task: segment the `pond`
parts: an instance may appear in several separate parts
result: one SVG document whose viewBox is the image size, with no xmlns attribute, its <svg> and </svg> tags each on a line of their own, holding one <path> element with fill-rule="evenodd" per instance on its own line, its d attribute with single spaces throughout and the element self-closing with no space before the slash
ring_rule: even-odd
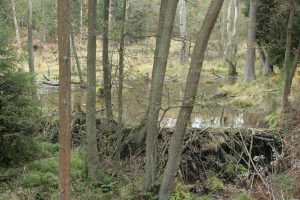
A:
<svg viewBox="0 0 300 200">
<path fill-rule="evenodd" d="M 244 109 L 239 107 L 233 106 L 229 104 L 231 97 L 212 98 L 218 94 L 218 88 L 224 84 L 229 83 L 228 80 L 217 78 L 211 74 L 205 73 L 201 76 L 196 103 L 190 121 L 190 126 L 196 128 L 201 128 L 212 127 L 216 128 L 221 127 L 248 127 L 263 128 L 267 126 L 265 119 L 266 117 L 263 111 L 260 112 L 254 108 L 248 109 Z M 123 97 L 123 117 L 125 125 L 136 125 L 144 115 L 148 104 L 151 84 L 149 81 L 133 79 L 129 79 L 124 82 Z M 165 109 L 169 107 L 171 108 L 165 114 L 161 122 L 161 126 L 168 127 L 174 127 L 176 123 L 176 119 L 180 109 L 181 102 L 184 92 L 185 82 L 166 77 L 165 86 L 163 92 L 163 97 L 162 108 Z M 41 85 L 39 91 L 41 101 L 44 109 L 49 111 L 58 109 L 58 87 L 54 87 L 45 85 Z M 86 90 L 74 85 L 72 87 L 72 109 L 75 110 L 77 105 L 81 105 L 84 111 L 85 109 L 85 102 Z M 97 117 L 101 118 L 105 117 L 105 111 L 99 111 L 105 107 L 103 98 L 97 97 Z M 117 114 L 117 91 L 115 85 L 112 90 L 114 115 L 116 118 Z M 160 114 L 163 115 L 163 110 Z"/>
</svg>

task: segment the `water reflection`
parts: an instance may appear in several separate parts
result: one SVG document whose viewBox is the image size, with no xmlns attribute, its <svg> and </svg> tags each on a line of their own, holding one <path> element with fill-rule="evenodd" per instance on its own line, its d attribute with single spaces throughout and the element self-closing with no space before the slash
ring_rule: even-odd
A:
<svg viewBox="0 0 300 200">
<path fill-rule="evenodd" d="M 267 125 L 264 123 L 265 115 L 266 114 L 262 113 L 261 114 L 253 109 L 253 113 L 240 111 L 231 107 L 226 107 L 224 101 L 222 105 L 215 104 L 208 106 L 195 105 L 190 121 L 190 126 L 195 128 L 216 127 L 264 127 Z M 123 117 L 126 125 L 137 124 L 144 115 L 149 101 L 150 83 L 139 80 L 126 82 L 123 92 L 123 101 L 124 115 Z M 174 127 L 176 124 L 176 119 L 179 112 L 185 84 L 185 82 L 171 82 L 166 82 L 165 87 L 163 92 L 162 107 L 166 108 L 170 106 L 174 108 L 168 111 L 161 123 L 161 126 L 168 127 Z M 45 109 L 50 110 L 58 110 L 58 87 L 50 87 L 42 85 L 44 86 L 40 88 L 40 96 Z M 197 102 L 207 99 L 215 93 L 222 84 L 224 84 L 224 80 L 215 80 L 215 82 L 207 84 L 206 82 L 210 77 L 202 77 L 199 87 L 198 98 Z M 80 109 L 85 110 L 86 90 L 78 87 L 72 87 L 72 107 L 73 111 L 77 111 Z M 117 117 L 117 90 L 113 87 L 112 95 L 113 106 L 115 117 Z M 98 97 L 96 109 L 98 111 L 104 109 L 104 100 Z M 105 116 L 105 112 L 97 112 L 97 117 L 101 118 Z M 223 101 L 218 99 L 217 102 Z M 205 100 L 209 102 L 212 100 Z"/>
</svg>

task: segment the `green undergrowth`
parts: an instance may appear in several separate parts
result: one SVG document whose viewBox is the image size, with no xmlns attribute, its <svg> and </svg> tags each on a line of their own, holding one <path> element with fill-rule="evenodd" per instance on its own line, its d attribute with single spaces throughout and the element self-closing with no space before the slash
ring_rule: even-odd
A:
<svg viewBox="0 0 300 200">
<path fill-rule="evenodd" d="M 4 176 L 11 177 L 8 183 L 0 182 L 0 200 L 9 199 L 57 199 L 58 191 L 58 169 L 59 165 L 58 160 L 58 145 L 42 142 L 43 149 L 49 157 L 42 159 L 36 160 L 24 166 L 18 168 L 2 169 L 1 172 Z M 102 169 L 99 177 L 99 181 L 90 181 L 87 177 L 87 173 L 86 152 L 83 148 L 79 148 L 72 151 L 71 162 L 71 180 L 72 186 L 71 190 L 72 194 L 72 199 L 111 199 L 118 193 L 117 190 L 120 179 L 111 176 L 106 169 Z"/>
</svg>

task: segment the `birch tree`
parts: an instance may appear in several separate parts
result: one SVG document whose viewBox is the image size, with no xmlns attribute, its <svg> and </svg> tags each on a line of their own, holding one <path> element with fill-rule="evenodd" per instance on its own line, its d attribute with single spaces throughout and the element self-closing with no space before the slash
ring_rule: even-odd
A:
<svg viewBox="0 0 300 200">
<path fill-rule="evenodd" d="M 174 181 L 181 159 L 184 140 L 184 137 L 194 105 L 201 72 L 204 59 L 204 55 L 207 47 L 210 36 L 222 6 L 224 0 L 212 0 L 197 38 L 196 42 L 191 59 L 190 69 L 189 70 L 183 99 L 179 114 L 177 120 L 175 128 L 175 132 L 173 134 L 168 152 L 168 160 L 165 169 L 162 182 L 159 193 L 159 200 L 168 200 L 170 195 L 170 191 Z"/>
</svg>

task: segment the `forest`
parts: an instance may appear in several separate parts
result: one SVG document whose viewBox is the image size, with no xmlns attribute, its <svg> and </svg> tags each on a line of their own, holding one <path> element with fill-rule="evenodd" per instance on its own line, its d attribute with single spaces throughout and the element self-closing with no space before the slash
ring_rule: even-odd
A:
<svg viewBox="0 0 300 200">
<path fill-rule="evenodd" d="M 300 13 L 300 0 L 56 0 L 0 0 L 0 200 L 198 200 L 279 200 L 300 199 Z"/>
</svg>

